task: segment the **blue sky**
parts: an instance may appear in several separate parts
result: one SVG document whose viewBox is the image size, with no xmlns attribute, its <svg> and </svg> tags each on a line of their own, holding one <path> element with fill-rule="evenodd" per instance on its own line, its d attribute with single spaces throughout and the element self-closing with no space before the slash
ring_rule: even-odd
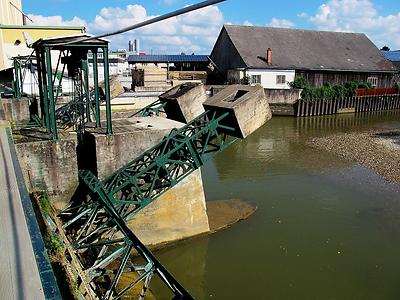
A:
<svg viewBox="0 0 400 300">
<path fill-rule="evenodd" d="M 223 24 L 253 25 L 326 30 L 361 32 L 366 33 L 378 47 L 387 45 L 393 49 L 400 49 L 400 9 L 399 0 L 351 0 L 263 1 L 228 0 L 220 4 L 189 15 L 177 18 L 131 33 L 111 38 L 111 48 L 126 48 L 127 40 L 137 37 L 141 43 L 141 50 L 148 53 L 169 53 L 192 52 L 205 54 L 209 53 Z M 115 30 L 182 7 L 202 1 L 171 0 L 136 1 L 132 0 L 80 0 L 23 0 L 23 10 L 30 15 L 36 24 L 55 25 L 85 25 L 89 33 L 100 33 Z"/>
</svg>

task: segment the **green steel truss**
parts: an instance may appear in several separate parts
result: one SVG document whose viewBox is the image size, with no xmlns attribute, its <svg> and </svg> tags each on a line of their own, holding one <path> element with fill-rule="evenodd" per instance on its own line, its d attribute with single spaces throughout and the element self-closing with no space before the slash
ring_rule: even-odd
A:
<svg viewBox="0 0 400 300">
<path fill-rule="evenodd" d="M 143 108 L 131 116 L 141 117 L 154 116 L 159 116 L 163 113 L 165 113 L 164 108 L 165 107 L 167 103 L 166 102 L 162 102 L 159 98 L 158 100 Z"/>
<path fill-rule="evenodd" d="M 222 120 L 227 117 L 228 113 L 219 116 L 213 112 L 206 112 L 185 126 L 179 129 L 175 129 L 158 144 L 144 153 L 101 182 L 91 171 L 85 170 L 80 171 L 80 178 L 87 188 L 91 196 L 83 203 L 76 206 L 72 205 L 60 213 L 64 229 L 71 243 L 76 248 L 76 253 L 101 299 L 119 299 L 122 293 L 126 293 L 135 285 L 142 283 L 144 295 L 152 276 L 156 274 L 160 277 L 178 299 L 193 299 L 159 263 L 126 226 L 125 222 L 165 192 L 173 187 L 215 155 L 236 141 L 222 132 L 234 131 L 234 129 L 220 124 Z M 121 286 L 121 275 L 133 272 L 137 274 L 134 280 L 125 286 Z M 136 265 L 132 263 L 137 258 L 130 253 L 133 248 L 138 252 L 142 260 L 142 264 Z"/>
<path fill-rule="evenodd" d="M 110 93 L 108 57 L 108 49 L 107 42 L 103 41 L 97 41 L 89 44 L 81 43 L 70 43 L 52 44 L 52 40 L 40 40 L 34 44 L 36 56 L 38 72 L 38 82 L 40 95 L 42 116 L 38 116 L 41 120 L 38 125 L 45 127 L 54 140 L 58 139 L 58 129 L 63 129 L 74 126 L 80 130 L 84 130 L 85 123 L 95 120 L 97 128 L 101 126 L 100 119 L 100 105 L 98 63 L 97 54 L 102 53 L 104 62 L 104 99 L 106 106 L 106 122 L 107 126 L 106 130 L 107 134 L 112 134 Z M 74 90 L 70 102 L 56 109 L 56 105 L 62 93 L 62 83 L 64 76 L 74 81 Z M 87 58 L 89 52 L 93 53 L 93 77 L 94 85 L 92 91 L 89 85 L 89 68 Z M 52 56 L 57 52 L 59 53 L 57 62 L 52 62 Z"/>
</svg>

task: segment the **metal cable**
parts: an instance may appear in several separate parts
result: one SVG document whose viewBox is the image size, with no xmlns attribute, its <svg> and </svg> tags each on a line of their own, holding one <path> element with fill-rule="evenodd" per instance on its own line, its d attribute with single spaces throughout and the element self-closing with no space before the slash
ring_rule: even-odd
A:
<svg viewBox="0 0 400 300">
<path fill-rule="evenodd" d="M 193 11 L 212 5 L 226 1 L 227 0 L 209 0 L 197 4 L 191 5 L 187 7 L 150 19 L 131 26 L 126 27 L 122 29 L 108 33 L 103 34 L 91 37 L 87 37 L 73 41 L 65 43 L 65 42 L 54 43 L 49 46 L 65 45 L 93 40 L 107 37 L 127 32 L 136 29 L 152 24 L 174 17 Z"/>
</svg>

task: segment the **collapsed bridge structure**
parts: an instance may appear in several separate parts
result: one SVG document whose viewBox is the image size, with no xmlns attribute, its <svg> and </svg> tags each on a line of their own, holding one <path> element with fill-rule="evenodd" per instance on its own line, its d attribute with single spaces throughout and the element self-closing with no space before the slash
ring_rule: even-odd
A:
<svg viewBox="0 0 400 300">
<path fill-rule="evenodd" d="M 231 86 L 203 103 L 204 111 L 182 128 L 175 129 L 158 144 L 127 164 L 109 177 L 101 181 L 89 170 L 81 170 L 79 175 L 90 195 L 85 201 L 73 204 L 60 213 L 66 235 L 83 267 L 86 281 L 91 283 L 93 288 L 92 294 L 102 299 L 119 299 L 137 285 L 141 284 L 140 298 L 144 296 L 153 275 L 158 275 L 178 299 L 193 299 L 190 295 L 163 267 L 127 226 L 126 222 L 140 211 L 205 163 L 209 159 L 226 148 L 239 138 L 244 138 L 256 130 L 272 117 L 262 87 Z M 167 107 L 173 103 L 179 102 L 180 115 L 189 106 L 196 105 L 192 97 L 184 97 L 180 90 L 189 91 L 198 88 L 198 84 L 177 88 L 160 99 L 162 106 Z M 128 283 L 121 279 L 124 274 L 136 272 L 135 280 Z M 137 114 L 152 113 L 151 107 L 159 108 L 155 103 Z M 177 115 L 175 110 L 172 117 Z"/>
<path fill-rule="evenodd" d="M 185 123 L 183 127 L 175 129 L 160 142 L 134 159 L 102 181 L 93 169 L 79 169 L 79 176 L 83 190 L 83 195 L 58 214 L 62 224 L 61 233 L 68 243 L 78 267 L 78 273 L 86 299 L 118 299 L 134 295 L 144 299 L 152 278 L 157 275 L 169 289 L 175 299 L 194 299 L 190 294 L 163 266 L 145 246 L 127 225 L 127 221 L 204 164 L 209 159 L 222 151 L 238 139 L 244 139 L 271 118 L 271 112 L 262 87 L 230 86 L 208 100 L 202 85 L 190 84 L 176 87 L 162 95 L 158 101 L 138 112 L 136 116 L 150 116 L 164 114 L 170 119 Z M 40 98 L 39 111 L 30 126 L 43 128 L 52 140 L 59 139 L 58 131 L 73 127 L 82 136 L 88 123 L 93 124 L 95 128 L 105 127 L 104 134 L 113 135 L 111 116 L 110 87 L 107 62 L 108 44 L 104 37 L 124 32 L 223 1 L 211 0 L 179 10 L 112 33 L 99 36 L 84 35 L 38 40 L 33 45 L 37 67 Z M 61 94 L 60 86 L 64 77 L 72 79 L 74 92 L 69 102 L 55 109 Z M 98 66 L 96 59 L 98 52 L 104 56 L 104 93 L 99 95 Z M 89 53 L 93 54 L 94 89 L 90 88 L 88 76 L 89 71 L 87 57 Z M 103 100 L 106 105 L 106 122 L 102 124 L 99 106 Z M 56 69 L 53 70 L 54 52 L 58 53 Z"/>
</svg>

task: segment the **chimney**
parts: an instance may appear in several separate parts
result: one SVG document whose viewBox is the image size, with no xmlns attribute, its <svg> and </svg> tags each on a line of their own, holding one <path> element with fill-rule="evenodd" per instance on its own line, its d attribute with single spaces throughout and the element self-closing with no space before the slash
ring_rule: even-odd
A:
<svg viewBox="0 0 400 300">
<path fill-rule="evenodd" d="M 268 65 L 272 65 L 272 52 L 271 48 L 268 48 L 266 54 L 266 61 Z"/>
</svg>

